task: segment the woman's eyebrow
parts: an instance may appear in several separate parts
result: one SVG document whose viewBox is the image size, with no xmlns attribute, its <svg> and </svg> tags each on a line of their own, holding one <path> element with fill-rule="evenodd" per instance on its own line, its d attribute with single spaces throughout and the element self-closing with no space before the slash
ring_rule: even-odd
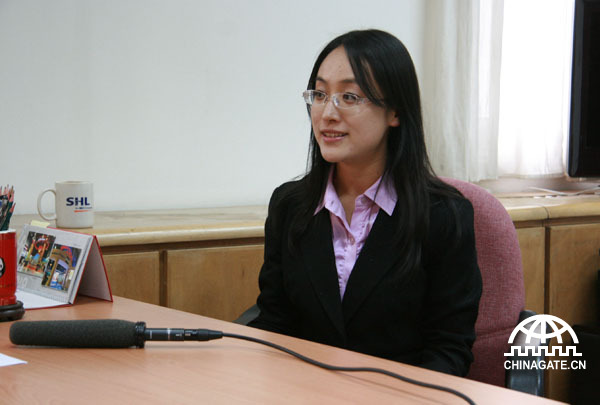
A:
<svg viewBox="0 0 600 405">
<path fill-rule="evenodd" d="M 353 78 L 346 78 L 348 79 L 343 79 L 336 82 L 347 84 L 356 84 L 356 80 Z M 326 84 L 328 83 L 327 80 L 326 80 L 319 76 L 317 76 L 316 79 L 316 81 L 325 83 Z"/>
</svg>

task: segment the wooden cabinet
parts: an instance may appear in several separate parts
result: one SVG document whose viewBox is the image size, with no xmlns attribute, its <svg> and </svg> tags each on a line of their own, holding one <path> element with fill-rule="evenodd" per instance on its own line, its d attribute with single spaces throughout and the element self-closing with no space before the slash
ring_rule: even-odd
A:
<svg viewBox="0 0 600 405">
<path fill-rule="evenodd" d="M 548 249 L 546 281 L 548 290 L 547 299 L 547 313 L 557 316 L 570 325 L 579 324 L 593 324 L 598 322 L 598 310 L 597 293 L 598 273 L 600 266 L 600 223 L 592 224 L 568 225 L 553 225 L 548 227 Z M 546 394 L 551 398 L 568 402 L 569 372 L 562 370 L 550 371 L 547 375 L 547 385 Z"/>
<path fill-rule="evenodd" d="M 112 294 L 154 304 L 160 304 L 160 259 L 159 252 L 147 252 L 143 253 L 109 254 L 104 254 L 104 260 L 111 288 Z"/>
<path fill-rule="evenodd" d="M 539 226 L 537 227 L 518 228 L 517 231 L 522 258 L 526 299 L 525 309 L 531 310 L 539 314 L 544 313 L 545 293 L 545 228 Z"/>
<path fill-rule="evenodd" d="M 113 246 L 102 249 L 113 295 L 129 298 L 228 321 L 234 320 L 249 307 L 255 304 L 259 292 L 258 277 L 263 261 L 264 251 L 264 238 L 247 238 L 240 239 L 157 244 Z"/>
<path fill-rule="evenodd" d="M 233 240 L 207 243 L 168 244 L 112 247 L 105 248 L 104 257 L 113 294 L 133 299 L 229 321 L 236 319 L 243 311 L 255 303 L 258 292 L 258 276 L 263 260 L 264 249 L 262 237 L 238 241 L 232 246 Z M 544 268 L 545 258 L 545 227 L 518 228 L 517 232 L 521 248 L 526 292 L 526 308 L 544 314 L 545 280 Z"/>
<path fill-rule="evenodd" d="M 175 250 L 168 250 L 167 255 L 167 303 L 168 307 L 229 321 L 236 319 L 242 312 L 254 304 L 259 293 L 258 284 L 258 275 L 263 262 L 264 249 L 263 245 L 249 245 L 247 246 L 238 246 Z"/>
<path fill-rule="evenodd" d="M 597 283 L 600 266 L 600 223 L 595 224 L 567 225 L 552 226 L 548 227 L 548 239 L 549 243 L 547 280 L 548 288 L 548 313 L 559 317 L 570 324 L 591 323 L 598 321 Z"/>
</svg>

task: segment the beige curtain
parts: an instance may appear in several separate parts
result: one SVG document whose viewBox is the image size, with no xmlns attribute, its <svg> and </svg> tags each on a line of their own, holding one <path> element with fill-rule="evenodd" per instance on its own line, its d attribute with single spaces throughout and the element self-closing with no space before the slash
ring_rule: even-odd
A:
<svg viewBox="0 0 600 405">
<path fill-rule="evenodd" d="M 566 170 L 566 156 L 569 125 L 574 2 L 570 0 L 505 0 L 503 40 L 503 52 L 501 72 L 501 87 L 498 156 L 498 175 L 505 176 L 535 177 L 542 176 L 562 176 Z"/>
<path fill-rule="evenodd" d="M 438 174 L 470 181 L 495 178 L 499 176 L 539 176 L 563 173 L 566 140 L 568 128 L 573 7 L 573 0 L 427 0 L 425 10 L 423 67 L 421 81 L 427 145 L 432 165 Z"/>
<path fill-rule="evenodd" d="M 497 175 L 497 158 L 500 62 L 501 57 L 503 0 L 490 2 L 488 7 L 482 7 L 481 1 L 443 0 L 428 0 L 426 4 L 424 46 L 424 76 L 421 80 L 423 97 L 423 106 L 428 149 L 432 165 L 438 174 L 470 181 L 492 178 Z"/>
</svg>

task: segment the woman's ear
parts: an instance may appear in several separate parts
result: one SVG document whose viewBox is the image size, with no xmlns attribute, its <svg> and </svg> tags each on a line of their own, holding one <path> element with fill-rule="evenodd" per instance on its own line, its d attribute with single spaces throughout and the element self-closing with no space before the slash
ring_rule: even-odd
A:
<svg viewBox="0 0 600 405">
<path fill-rule="evenodd" d="M 388 125 L 391 127 L 397 127 L 400 125 L 400 121 L 398 115 L 395 111 L 390 110 L 388 113 Z"/>
</svg>

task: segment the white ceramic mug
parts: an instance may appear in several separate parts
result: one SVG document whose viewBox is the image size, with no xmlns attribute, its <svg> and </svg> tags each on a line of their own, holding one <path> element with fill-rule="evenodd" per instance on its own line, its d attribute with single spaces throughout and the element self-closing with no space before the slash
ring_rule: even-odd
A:
<svg viewBox="0 0 600 405">
<path fill-rule="evenodd" d="M 46 189 L 38 196 L 37 205 L 39 215 L 44 219 L 48 221 L 56 220 L 56 226 L 62 228 L 88 228 L 93 226 L 94 219 L 93 206 L 93 183 L 85 181 L 66 181 L 62 182 L 55 182 L 55 189 Z M 55 194 L 55 214 L 43 214 L 41 206 L 42 198 L 48 192 Z"/>
</svg>

